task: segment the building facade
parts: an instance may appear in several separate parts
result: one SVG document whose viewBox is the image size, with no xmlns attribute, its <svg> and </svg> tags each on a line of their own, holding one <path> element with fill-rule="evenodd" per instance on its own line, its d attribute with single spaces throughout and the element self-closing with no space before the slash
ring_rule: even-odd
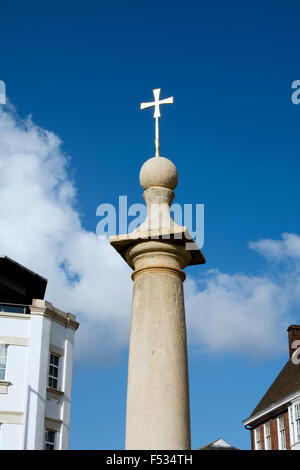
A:
<svg viewBox="0 0 300 470">
<path fill-rule="evenodd" d="M 250 430 L 251 434 L 251 444 L 252 450 L 300 450 L 300 348 L 300 325 L 292 325 L 288 328 L 289 344 L 289 359 L 282 370 L 249 417 L 243 422 L 246 428 Z"/>
<path fill-rule="evenodd" d="M 6 257 L 0 257 L 0 449 L 5 450 L 15 449 L 22 450 L 53 450 L 68 449 L 69 443 L 71 399 L 73 359 L 75 332 L 78 327 L 75 316 L 57 309 L 51 303 L 44 300 L 45 289 L 47 284 L 46 280 Z"/>
</svg>

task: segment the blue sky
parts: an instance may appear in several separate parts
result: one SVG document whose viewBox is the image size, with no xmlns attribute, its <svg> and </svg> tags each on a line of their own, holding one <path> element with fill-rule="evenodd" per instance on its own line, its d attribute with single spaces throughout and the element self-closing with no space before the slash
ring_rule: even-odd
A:
<svg viewBox="0 0 300 470">
<path fill-rule="evenodd" d="M 290 239 L 282 239 L 282 233 L 293 234 L 297 244 L 300 231 L 299 204 L 299 171 L 300 107 L 291 103 L 292 81 L 300 78 L 299 45 L 299 3 L 261 0 L 245 1 L 177 1 L 80 1 L 24 2 L 12 0 L 1 4 L 1 56 L 0 79 L 5 81 L 9 99 L 22 120 L 30 114 L 35 125 L 52 132 L 62 140 L 61 155 L 69 155 L 66 180 L 76 189 L 76 196 L 70 203 L 79 218 L 83 230 L 93 234 L 97 226 L 96 207 L 103 202 L 117 204 L 119 195 L 127 195 L 129 204 L 143 201 L 138 177 L 141 164 L 154 154 L 153 137 L 154 126 L 151 110 L 139 112 L 139 102 L 152 100 L 152 89 L 161 87 L 163 97 L 174 96 L 174 104 L 163 107 L 160 125 L 161 154 L 175 161 L 179 174 L 176 203 L 205 203 L 205 266 L 189 268 L 188 273 L 196 283 L 210 276 L 210 269 L 226 274 L 226 287 L 243 284 L 244 290 L 239 298 L 242 302 L 248 296 L 257 298 L 248 286 L 254 279 L 268 282 L 279 294 L 280 310 L 270 307 L 268 323 L 264 318 L 264 309 L 252 319 L 247 310 L 239 330 L 244 341 L 233 338 L 231 332 L 234 319 L 217 321 L 192 341 L 189 348 L 191 393 L 192 445 L 196 448 L 220 436 L 239 448 L 249 448 L 249 436 L 240 421 L 248 416 L 287 358 L 286 329 L 290 321 L 299 322 L 299 299 L 290 295 L 298 281 L 298 252 L 291 249 Z M 71 448 L 124 448 L 127 361 L 127 342 L 122 340 L 119 348 L 99 346 L 103 360 L 76 358 L 73 386 Z M 9 255 L 46 274 L 49 279 L 48 299 L 61 302 L 56 288 L 51 288 L 51 273 L 28 253 L 13 248 L 0 234 L 0 241 Z M 277 334 L 269 335 L 268 328 L 278 331 L 279 345 L 273 343 L 269 355 L 261 346 L 266 332 L 270 345 Z M 265 244 L 249 249 L 249 241 L 278 240 L 275 251 Z M 195 297 L 191 303 L 206 315 L 206 296 Z M 227 337 L 219 348 L 206 334 Z M 247 338 L 247 331 L 254 321 L 257 330 Z M 222 318 L 221 294 L 218 290 L 219 313 Z M 130 302 L 130 289 L 123 289 Z M 213 278 L 213 286 L 219 285 L 219 279 Z M 116 281 L 112 293 L 120 288 Z"/>
</svg>

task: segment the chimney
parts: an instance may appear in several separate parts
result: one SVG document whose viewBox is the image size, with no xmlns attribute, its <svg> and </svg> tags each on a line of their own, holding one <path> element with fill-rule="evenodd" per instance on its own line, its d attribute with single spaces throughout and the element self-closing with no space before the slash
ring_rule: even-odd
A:
<svg viewBox="0 0 300 470">
<path fill-rule="evenodd" d="M 300 325 L 290 325 L 287 330 L 288 331 L 289 345 L 289 356 L 291 360 L 292 355 L 297 348 L 300 347 L 300 330 Z M 298 340 L 299 344 L 298 345 L 294 345 L 294 347 L 293 348 L 293 343 Z"/>
</svg>

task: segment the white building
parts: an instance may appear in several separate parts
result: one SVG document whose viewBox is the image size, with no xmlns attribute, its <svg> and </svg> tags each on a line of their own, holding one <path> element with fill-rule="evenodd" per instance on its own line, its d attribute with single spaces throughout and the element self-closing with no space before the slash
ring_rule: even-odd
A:
<svg viewBox="0 0 300 470">
<path fill-rule="evenodd" d="M 60 311 L 43 298 L 48 281 L 6 257 L 0 256 L 0 449 L 38 450 L 47 449 L 68 449 L 69 442 L 72 376 L 75 331 L 79 326 L 74 315 Z"/>
</svg>

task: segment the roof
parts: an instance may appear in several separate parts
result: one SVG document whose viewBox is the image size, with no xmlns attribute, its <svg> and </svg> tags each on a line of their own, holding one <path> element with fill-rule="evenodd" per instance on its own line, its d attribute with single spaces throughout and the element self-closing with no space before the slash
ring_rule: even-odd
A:
<svg viewBox="0 0 300 470">
<path fill-rule="evenodd" d="M 30 304 L 33 298 L 44 299 L 47 283 L 48 280 L 32 271 L 6 256 L 0 255 L 0 284 L 4 286 L 3 294 L 4 298 L 0 298 L 0 302 L 14 302 L 13 298 L 20 299 L 20 293 L 22 293 L 23 303 Z M 10 300 L 5 300 L 7 295 Z M 15 303 L 20 303 L 18 299 Z"/>
<path fill-rule="evenodd" d="M 222 438 L 218 438 L 217 440 L 213 441 L 206 445 L 198 449 L 199 450 L 239 450 L 239 449 L 229 444 Z"/>
<path fill-rule="evenodd" d="M 281 401 L 285 398 L 298 392 L 300 392 L 300 368 L 298 364 L 294 364 L 290 359 L 285 365 L 277 377 L 267 391 L 251 414 L 249 418 L 253 417 L 258 414 L 262 412 L 268 408 L 273 404 Z"/>
</svg>

